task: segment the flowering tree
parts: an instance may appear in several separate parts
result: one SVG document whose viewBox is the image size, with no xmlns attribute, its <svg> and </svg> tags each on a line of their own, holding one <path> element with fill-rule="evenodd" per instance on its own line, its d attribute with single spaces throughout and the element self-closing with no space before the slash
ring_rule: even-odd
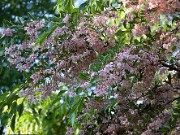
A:
<svg viewBox="0 0 180 135">
<path fill-rule="evenodd" d="M 0 13 L 0 17 L 1 15 L 0 22 L 0 31 L 2 27 L 8 27 L 7 24 L 12 26 L 13 24 L 14 26 L 14 22 L 22 20 L 29 20 L 31 19 L 27 17 L 31 14 L 32 14 L 34 18 L 42 18 L 46 13 L 46 16 L 50 16 L 54 11 L 52 7 L 55 6 L 56 2 L 54 0 L 54 2 L 50 0 L 46 0 L 46 2 L 42 0 L 15 0 L 17 1 L 11 0 L 1 0 L 0 3 L 0 8 L 1 6 Z M 23 81 L 23 77 L 22 77 L 21 73 L 18 73 L 17 70 L 12 68 L 14 66 L 11 66 L 11 69 L 7 68 L 7 66 L 9 67 L 8 63 L 5 57 L 3 57 L 4 53 L 4 47 L 2 43 L 4 39 L 2 37 L 0 40 L 1 45 L 0 46 L 0 90 L 4 92 L 5 91 L 10 90 L 12 85 L 15 84 L 19 83 Z M 37 5 L 38 3 L 38 7 Z M 8 82 L 7 80 L 8 78 Z"/>
<path fill-rule="evenodd" d="M 25 116 L 27 116 L 28 109 L 23 111 L 22 107 L 24 102 L 26 108 L 31 108 L 34 119 L 34 123 L 29 125 L 39 125 L 39 129 L 32 128 L 32 133 L 56 134 L 86 134 L 135 135 L 143 135 L 166 134 L 171 132 L 174 134 L 179 134 L 180 100 L 180 71 L 179 20 L 179 1 L 175 0 L 167 1 L 163 0 L 127 1 L 89 0 L 81 4 L 79 8 L 73 7 L 73 0 L 65 1 L 58 0 L 56 7 L 60 17 L 52 20 L 33 20 L 30 22 L 24 22 L 20 27 L 15 26 L 4 29 L 2 34 L 8 38 L 6 46 L 6 55 L 10 63 L 16 66 L 19 71 L 23 72 L 26 82 L 20 86 L 9 96 L 19 96 L 19 101 L 9 104 L 4 99 L 9 98 L 8 94 L 5 93 L 1 102 L 3 103 L 2 108 L 3 113 L 11 114 L 11 129 L 16 132 L 22 131 L 21 126 Z M 21 41 L 15 39 L 21 35 Z M 16 121 L 20 127 L 14 127 Z M 14 112 L 11 106 L 16 107 Z"/>
</svg>

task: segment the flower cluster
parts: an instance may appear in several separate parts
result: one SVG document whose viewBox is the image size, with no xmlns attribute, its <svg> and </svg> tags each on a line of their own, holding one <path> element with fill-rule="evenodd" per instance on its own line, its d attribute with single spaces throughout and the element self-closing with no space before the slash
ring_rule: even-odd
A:
<svg viewBox="0 0 180 135">
<path fill-rule="evenodd" d="M 12 30 L 10 28 L 4 29 L 6 28 L 2 29 L 2 35 L 8 36 L 12 36 Z"/>
<path fill-rule="evenodd" d="M 91 90 L 89 94 L 91 98 L 86 98 L 82 112 L 78 117 L 78 120 L 88 119 L 88 122 L 81 122 L 84 132 L 92 131 L 92 134 L 100 133 L 105 134 L 132 134 L 153 135 L 159 132 L 160 128 L 170 119 L 166 117 L 165 111 L 172 108 L 172 103 L 175 97 L 180 95 L 180 84 L 178 78 L 180 70 L 179 68 L 180 54 L 178 31 L 180 30 L 180 26 L 178 21 L 172 24 L 162 21 L 156 13 L 163 13 L 166 17 L 176 12 L 178 1 L 172 0 L 172 2 L 161 0 L 151 0 L 135 2 L 130 0 L 126 1 L 120 0 L 124 4 L 120 6 L 126 10 L 124 18 L 120 15 L 122 12 L 117 9 L 117 11 L 106 9 L 102 12 L 93 16 L 92 18 L 80 17 L 76 26 L 72 28 L 71 23 L 72 16 L 68 13 L 62 20 L 63 27 L 57 27 L 51 34 L 47 36 L 43 43 L 39 42 L 38 36 L 42 29 L 47 28 L 42 22 L 34 21 L 29 23 L 24 28 L 27 38 L 22 43 L 12 45 L 6 48 L 6 54 L 10 63 L 15 64 L 17 69 L 22 72 L 30 73 L 30 77 L 27 81 L 26 88 L 19 93 L 19 97 L 28 97 L 28 101 L 33 102 L 37 102 L 39 98 L 42 100 L 49 96 L 54 91 L 59 90 L 62 83 L 69 86 L 68 94 L 71 98 L 77 94 L 72 89 L 81 88 L 88 91 Z M 123 48 L 117 48 L 115 55 L 109 60 L 101 61 L 99 56 L 104 56 L 106 52 L 118 44 L 122 44 Z M 96 61 L 100 61 L 103 67 L 95 71 L 89 69 Z M 7 36 L 12 36 L 12 31 L 8 29 L 2 32 Z M 87 73 L 86 79 L 82 80 L 81 73 Z M 66 134 L 71 134 L 74 130 L 70 128 Z M 93 115 L 88 115 L 94 110 Z M 171 9 L 167 14 L 167 9 Z"/>
<path fill-rule="evenodd" d="M 47 96 L 54 90 L 58 90 L 60 82 L 69 84 L 75 82 L 78 78 L 80 71 L 87 71 L 91 62 L 97 58 L 97 54 L 101 54 L 107 50 L 110 47 L 114 46 L 115 40 L 113 36 L 117 29 L 115 26 L 109 28 L 109 24 L 107 20 L 108 16 L 97 16 L 93 19 L 89 20 L 86 18 L 80 18 L 85 21 L 81 23 L 73 30 L 69 29 L 67 24 L 69 19 L 70 19 L 70 15 L 66 15 L 62 21 L 66 24 L 62 27 L 57 27 L 51 35 L 40 45 L 36 45 L 36 44 L 40 30 L 46 26 L 41 22 L 35 21 L 28 23 L 26 27 L 24 27 L 27 36 L 29 36 L 29 40 L 25 40 L 20 44 L 16 44 L 6 47 L 6 55 L 10 55 L 8 59 L 11 64 L 15 64 L 17 69 L 22 72 L 23 71 L 28 72 L 33 71 L 30 77 L 31 81 L 27 87 L 32 87 L 28 89 L 29 92 L 23 91 L 26 93 L 21 92 L 20 96 L 29 96 L 30 98 L 35 95 L 36 91 L 36 87 L 41 87 L 45 90 L 41 90 L 42 95 L 42 99 Z M 101 34 L 97 31 L 87 25 L 95 26 L 99 30 L 101 30 Z M 93 20 L 98 18 L 100 18 L 105 21 L 102 21 L 98 26 L 98 22 Z M 106 38 L 102 39 L 103 33 L 105 34 Z M 111 16 L 109 19 L 114 19 Z"/>
</svg>

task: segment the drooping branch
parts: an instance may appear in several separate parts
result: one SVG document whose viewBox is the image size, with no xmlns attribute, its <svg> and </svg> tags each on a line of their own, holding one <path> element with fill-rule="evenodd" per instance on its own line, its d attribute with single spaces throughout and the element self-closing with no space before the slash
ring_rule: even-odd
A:
<svg viewBox="0 0 180 135">
<path fill-rule="evenodd" d="M 160 64 L 165 67 L 167 67 L 171 70 L 176 70 L 174 71 L 180 72 L 180 67 L 178 67 L 174 65 L 167 64 L 164 60 L 159 60 Z"/>
</svg>

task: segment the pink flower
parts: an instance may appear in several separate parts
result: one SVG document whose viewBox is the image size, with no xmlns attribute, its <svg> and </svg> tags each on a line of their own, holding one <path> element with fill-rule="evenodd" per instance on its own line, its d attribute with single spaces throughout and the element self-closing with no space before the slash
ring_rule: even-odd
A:
<svg viewBox="0 0 180 135">
<path fill-rule="evenodd" d="M 155 130 L 158 130 L 162 125 L 162 119 L 159 118 L 157 119 L 151 123 L 150 122 L 149 127 Z"/>
<path fill-rule="evenodd" d="M 63 19 L 62 21 L 67 24 L 68 23 L 70 18 L 70 14 L 66 14 L 66 15 Z"/>
<path fill-rule="evenodd" d="M 33 35 L 34 32 L 35 34 L 35 29 L 30 27 L 25 27 L 24 30 L 26 30 L 28 35 Z"/>
<path fill-rule="evenodd" d="M 2 34 L 6 36 L 12 36 L 12 30 L 10 28 L 4 29 L 6 28 L 2 29 Z"/>
<path fill-rule="evenodd" d="M 40 28 L 44 27 L 44 23 L 42 21 L 38 21 L 40 22 L 37 22 L 36 27 L 36 29 L 40 29 Z"/>
<path fill-rule="evenodd" d="M 84 88 L 85 89 L 88 87 L 89 83 L 90 82 L 87 82 L 83 83 L 80 87 Z"/>
<path fill-rule="evenodd" d="M 156 8 L 159 4 L 159 1 L 156 1 L 152 0 L 154 1 L 149 1 L 148 5 L 148 9 L 152 10 L 152 9 Z"/>
<path fill-rule="evenodd" d="M 108 18 L 105 16 L 95 16 L 94 18 L 94 22 L 95 26 L 99 26 L 103 25 L 103 26 L 107 24 L 108 22 Z"/>
<path fill-rule="evenodd" d="M 151 130 L 147 129 L 149 130 L 147 130 L 140 135 L 154 135 Z"/>
<path fill-rule="evenodd" d="M 37 83 L 43 78 L 41 74 L 39 73 L 35 73 L 31 75 L 30 78 L 34 80 L 32 81 L 36 84 Z"/>
<path fill-rule="evenodd" d="M 116 83 L 117 81 L 117 77 L 113 74 L 112 73 L 109 77 L 108 81 L 110 85 L 112 85 Z"/>
<path fill-rule="evenodd" d="M 169 53 L 171 51 L 172 47 L 171 43 L 167 43 L 169 44 L 163 44 L 163 48 L 167 50 Z"/>
<path fill-rule="evenodd" d="M 141 35 L 145 34 L 145 28 L 140 24 L 135 24 L 134 29 L 132 31 L 135 36 L 143 36 Z"/>
<path fill-rule="evenodd" d="M 21 90 L 18 95 L 19 97 L 23 97 L 26 96 L 26 92 L 25 94 L 24 90 Z"/>
<path fill-rule="evenodd" d="M 38 88 L 37 87 L 36 92 L 41 92 L 45 89 L 41 88 Z"/>
</svg>

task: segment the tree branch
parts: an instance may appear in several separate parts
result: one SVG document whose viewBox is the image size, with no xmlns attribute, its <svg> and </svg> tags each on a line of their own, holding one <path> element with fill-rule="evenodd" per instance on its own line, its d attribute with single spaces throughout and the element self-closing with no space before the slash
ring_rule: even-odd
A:
<svg viewBox="0 0 180 135">
<path fill-rule="evenodd" d="M 176 65 L 170 65 L 165 62 L 166 61 L 160 60 L 159 59 L 160 64 L 165 67 L 167 67 L 171 70 L 176 70 L 174 71 L 180 72 L 180 68 L 175 66 Z"/>
</svg>

